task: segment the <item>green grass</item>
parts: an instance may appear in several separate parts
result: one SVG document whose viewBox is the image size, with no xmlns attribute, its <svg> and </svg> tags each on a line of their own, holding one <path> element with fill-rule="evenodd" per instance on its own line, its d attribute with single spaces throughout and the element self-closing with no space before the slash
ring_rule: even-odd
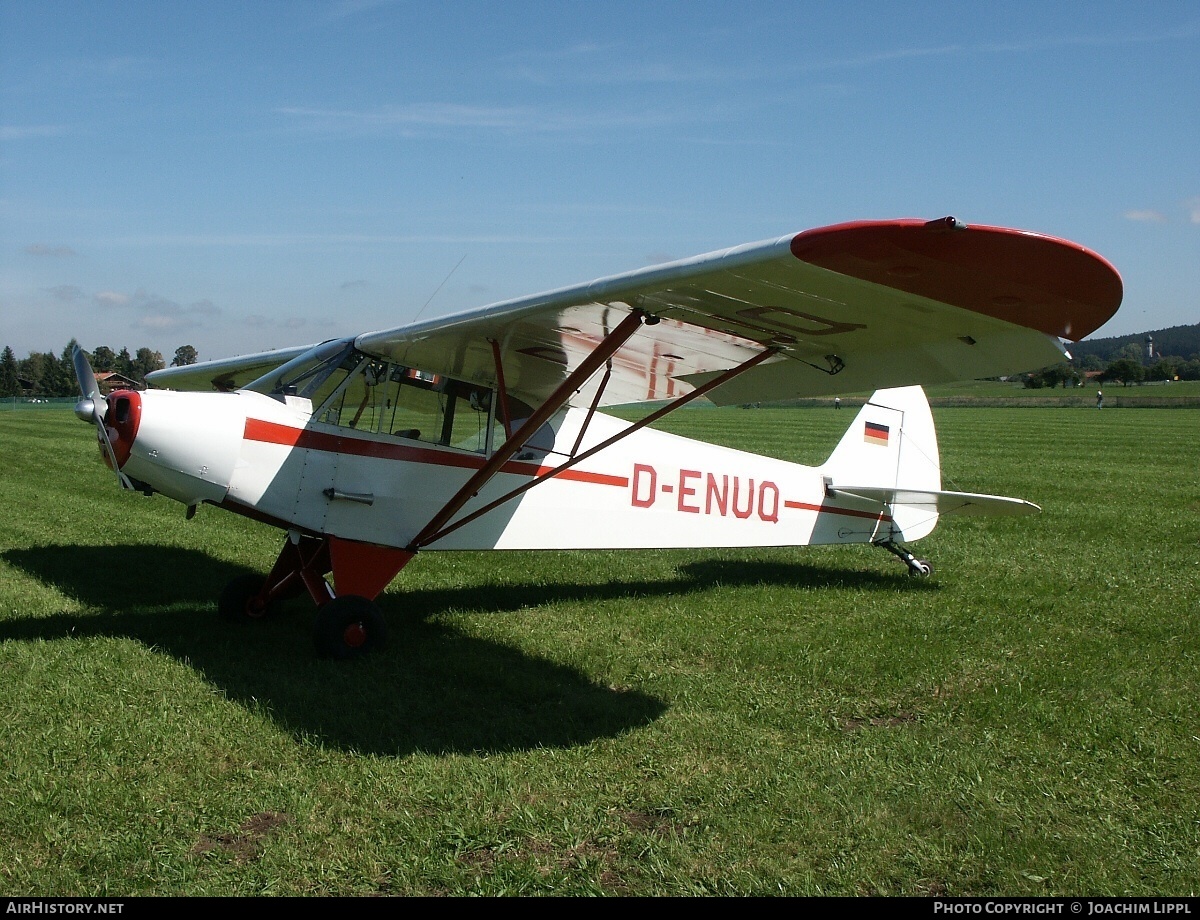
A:
<svg viewBox="0 0 1200 920">
<path fill-rule="evenodd" d="M 425 553 L 379 598 L 393 633 L 382 655 L 346 666 L 314 658 L 306 602 L 249 629 L 219 623 L 214 599 L 229 577 L 270 567 L 282 538 L 274 531 L 208 507 L 186 522 L 181 505 L 118 491 L 86 428 L 65 409 L 1 414 L 0 544 L 0 889 L 7 895 L 1008 895 L 1197 895 L 1200 870 L 1200 410 L 936 409 L 947 487 L 1022 496 L 1044 507 L 1036 518 L 948 520 L 918 547 L 936 566 L 932 580 L 909 579 L 892 556 L 870 547 L 622 553 Z M 811 463 L 822 461 L 851 417 L 846 411 L 692 409 L 668 418 L 670 430 Z"/>
<path fill-rule="evenodd" d="M 1151 382 L 1127 386 L 1115 383 L 1101 384 L 1093 382 L 1081 387 L 1036 389 L 1025 387 L 1020 381 L 974 380 L 925 387 L 930 403 L 936 408 L 963 407 L 1032 407 L 1095 408 L 1097 389 L 1103 389 L 1105 408 L 1155 407 L 1160 408 L 1200 408 L 1200 381 Z M 833 397 L 796 399 L 793 404 L 804 407 L 823 407 L 833 405 Z M 841 393 L 843 406 L 860 405 L 871 393 Z"/>
</svg>

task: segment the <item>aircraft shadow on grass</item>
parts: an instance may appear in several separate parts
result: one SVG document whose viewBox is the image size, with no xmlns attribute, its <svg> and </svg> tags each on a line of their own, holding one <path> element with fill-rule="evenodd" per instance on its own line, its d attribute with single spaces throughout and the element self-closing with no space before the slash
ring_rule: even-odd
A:
<svg viewBox="0 0 1200 920">
<path fill-rule="evenodd" d="M 651 723 L 667 710 L 667 702 L 640 691 L 601 686 L 579 671 L 502 644 L 466 635 L 434 618 L 447 609 L 499 613 L 564 601 L 607 601 L 658 596 L 679 596 L 713 587 L 768 583 L 791 587 L 836 587 L 932 590 L 936 585 L 902 575 L 831 570 L 799 563 L 718 560 L 689 562 L 679 567 L 678 578 L 589 584 L 524 583 L 413 590 L 378 598 L 391 632 L 387 648 L 361 662 L 329 662 L 313 658 L 308 624 L 315 612 L 305 603 L 285 604 L 277 615 L 260 623 L 227 623 L 217 618 L 214 598 L 225 583 L 248 570 L 189 549 L 141 544 L 91 547 L 55 545 L 5 551 L 4 560 L 95 610 L 0 621 L 0 640 L 28 641 L 91 637 L 130 638 L 185 662 L 234 700 L 266 709 L 283 730 L 342 749 L 391 756 L 413 753 L 499 752 L 537 747 L 571 747 Z"/>
</svg>

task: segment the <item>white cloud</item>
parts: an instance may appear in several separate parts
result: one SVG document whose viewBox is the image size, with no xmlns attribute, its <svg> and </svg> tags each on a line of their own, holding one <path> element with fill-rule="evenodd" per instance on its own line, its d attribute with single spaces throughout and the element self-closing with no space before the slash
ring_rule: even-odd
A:
<svg viewBox="0 0 1200 920">
<path fill-rule="evenodd" d="M 1130 220 L 1141 222 L 1164 223 L 1167 221 L 1166 215 L 1156 210 L 1150 209 L 1135 209 L 1126 211 L 1124 216 Z"/>
<path fill-rule="evenodd" d="M 203 324 L 200 320 L 218 317 L 221 311 L 209 300 L 200 300 L 185 306 L 163 297 L 139 291 L 134 305 L 141 314 L 135 324 L 140 327 L 158 332 L 176 331 L 195 328 Z"/>
</svg>

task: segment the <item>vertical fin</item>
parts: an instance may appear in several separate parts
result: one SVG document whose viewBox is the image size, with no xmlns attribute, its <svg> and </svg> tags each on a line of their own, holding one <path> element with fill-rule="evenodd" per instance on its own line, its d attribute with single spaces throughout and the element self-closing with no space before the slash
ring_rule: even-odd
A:
<svg viewBox="0 0 1200 920">
<path fill-rule="evenodd" d="M 940 458 L 931 410 L 922 387 L 913 386 L 876 391 L 862 408 L 820 471 L 835 487 L 904 488 L 925 491 L 941 490 Z M 937 514 L 926 509 L 909 508 L 899 505 L 890 508 L 896 531 L 895 538 L 913 540 L 929 534 L 937 523 Z"/>
</svg>

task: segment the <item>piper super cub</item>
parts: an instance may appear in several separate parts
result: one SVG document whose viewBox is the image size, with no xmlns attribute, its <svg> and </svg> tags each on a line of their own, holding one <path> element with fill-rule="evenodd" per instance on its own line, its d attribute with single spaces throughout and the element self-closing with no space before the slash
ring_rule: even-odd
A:
<svg viewBox="0 0 1200 920">
<path fill-rule="evenodd" d="M 937 440 L 923 384 L 998 376 L 1041 368 L 1069 358 L 1062 340 L 1078 341 L 1103 325 L 1121 305 L 1122 279 L 1107 261 L 1080 245 L 1044 235 L 944 219 L 855 222 L 802 232 L 430 320 L 308 346 L 160 370 L 148 375 L 146 391 L 120 390 L 102 398 L 86 354 L 76 347 L 74 361 L 82 393 L 75 414 L 95 425 L 103 456 L 124 488 L 164 495 L 194 509 L 206 502 L 275 526 L 287 535 L 271 572 L 234 579 L 219 596 L 219 612 L 230 619 L 263 618 L 284 599 L 307 592 L 318 608 L 314 637 L 319 656 L 352 659 L 383 645 L 387 627 L 374 598 L 422 550 L 668 548 L 873 543 L 896 554 L 915 576 L 931 572 L 904 544 L 928 535 L 944 512 L 1027 514 L 1039 508 L 1019 499 L 942 490 Z M 810 467 L 678 437 L 647 426 L 701 396 L 720 406 L 873 391 L 826 463 Z M 642 421 L 627 423 L 600 412 L 606 406 L 659 403 Z"/>
</svg>

